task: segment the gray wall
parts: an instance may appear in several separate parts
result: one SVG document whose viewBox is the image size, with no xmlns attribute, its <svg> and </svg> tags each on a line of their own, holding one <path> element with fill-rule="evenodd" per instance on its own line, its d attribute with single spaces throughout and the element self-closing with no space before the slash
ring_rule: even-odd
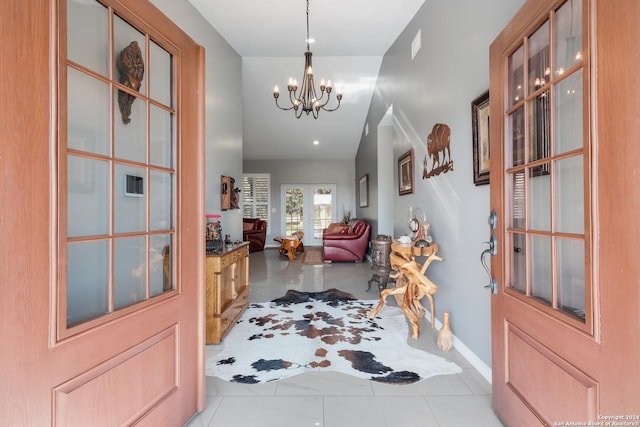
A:
<svg viewBox="0 0 640 427">
<path fill-rule="evenodd" d="M 230 234 L 233 240 L 242 239 L 242 216 L 240 210 L 221 211 L 220 175 L 233 176 L 240 185 L 242 174 L 242 95 L 242 65 L 241 58 L 210 24 L 198 12 L 188 1 L 165 0 L 150 0 L 162 12 L 185 31 L 193 39 L 206 49 L 206 105 L 205 109 L 206 143 L 206 213 L 222 213 L 223 233 Z"/>
<path fill-rule="evenodd" d="M 276 160 L 247 160 L 243 161 L 244 173 L 269 173 L 271 178 L 271 204 L 270 223 L 266 240 L 267 246 L 273 246 L 273 238 L 281 235 L 280 227 L 281 205 L 280 188 L 281 184 L 336 184 L 337 195 L 336 202 L 338 221 L 341 220 L 344 211 L 356 212 L 354 203 L 355 197 L 355 168 L 353 159 L 346 160 L 288 160 L 284 161 Z"/>
<path fill-rule="evenodd" d="M 437 318 L 442 320 L 442 311 L 451 311 L 451 324 L 454 334 L 487 366 L 491 366 L 490 292 L 482 287 L 489 281 L 478 259 L 490 234 L 486 220 L 489 213 L 489 186 L 476 187 L 473 183 L 472 148 L 470 102 L 489 87 L 489 45 L 524 2 L 523 0 L 447 1 L 427 0 L 384 57 L 375 92 L 367 119 L 369 134 L 362 137 L 356 160 L 356 177 L 369 172 L 372 193 L 369 208 L 358 209 L 358 215 L 377 223 L 379 209 L 376 191 L 381 173 L 388 180 L 389 170 L 393 169 L 394 236 L 398 237 L 408 232 L 407 225 L 409 206 L 420 207 L 426 212 L 434 239 L 439 245 L 444 261 L 433 263 L 427 273 L 439 287 L 435 297 Z M 426 139 L 435 123 L 446 123 L 451 129 L 451 157 L 454 162 L 454 170 L 426 180 L 422 180 L 423 162 L 426 155 Z M 397 157 L 414 148 L 414 194 L 398 196 Z M 422 30 L 421 47 L 415 58 L 411 60 L 411 44 L 418 30 Z M 378 142 L 393 145 L 393 158 L 379 159 L 378 153 L 390 152 L 378 147 Z M 391 120 L 383 117 L 391 106 L 393 111 Z"/>
</svg>

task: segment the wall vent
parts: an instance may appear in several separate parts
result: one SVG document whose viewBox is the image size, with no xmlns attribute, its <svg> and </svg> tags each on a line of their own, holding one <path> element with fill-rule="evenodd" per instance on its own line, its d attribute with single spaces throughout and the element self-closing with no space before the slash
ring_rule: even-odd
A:
<svg viewBox="0 0 640 427">
<path fill-rule="evenodd" d="M 413 60 L 420 49 L 421 47 L 421 30 L 418 30 L 418 31 L 411 44 L 411 59 Z"/>
</svg>

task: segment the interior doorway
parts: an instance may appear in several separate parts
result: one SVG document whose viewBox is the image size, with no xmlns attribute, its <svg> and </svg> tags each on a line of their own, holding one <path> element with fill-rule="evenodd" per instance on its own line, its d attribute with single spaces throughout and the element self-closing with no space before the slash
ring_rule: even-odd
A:
<svg viewBox="0 0 640 427">
<path fill-rule="evenodd" d="M 281 235 L 288 235 L 300 231 L 304 232 L 303 244 L 309 246 L 322 246 L 322 230 L 328 226 L 331 222 L 335 222 L 336 214 L 336 184 L 282 184 L 281 189 Z"/>
</svg>

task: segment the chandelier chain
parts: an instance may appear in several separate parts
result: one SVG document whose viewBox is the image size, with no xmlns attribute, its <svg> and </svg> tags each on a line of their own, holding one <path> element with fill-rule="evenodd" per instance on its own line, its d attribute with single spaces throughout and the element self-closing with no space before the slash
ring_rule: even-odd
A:
<svg viewBox="0 0 640 427">
<path fill-rule="evenodd" d="M 319 88 L 320 97 L 318 97 L 313 77 L 312 64 L 312 53 L 310 49 L 309 0 L 306 0 L 306 26 L 307 31 L 305 59 L 305 65 L 300 92 L 298 92 L 298 85 L 297 80 L 290 78 L 287 85 L 287 89 L 291 106 L 287 107 L 283 107 L 279 105 L 278 100 L 280 94 L 277 86 L 274 87 L 273 95 L 277 107 L 283 110 L 294 110 L 294 114 L 296 118 L 301 118 L 303 111 L 307 115 L 311 114 L 317 120 L 320 109 L 330 112 L 338 109 L 343 95 L 338 91 L 335 96 L 337 103 L 334 108 L 327 108 L 333 89 L 330 79 L 326 84 L 323 78 L 320 83 Z"/>
</svg>

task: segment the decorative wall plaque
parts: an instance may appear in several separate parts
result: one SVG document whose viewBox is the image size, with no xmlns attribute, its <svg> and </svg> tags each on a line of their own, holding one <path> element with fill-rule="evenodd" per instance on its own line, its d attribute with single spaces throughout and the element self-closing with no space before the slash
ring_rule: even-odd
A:
<svg viewBox="0 0 640 427">
<path fill-rule="evenodd" d="M 119 82 L 125 86 L 134 90 L 139 91 L 144 74 L 144 63 L 139 45 L 136 41 L 132 41 L 126 48 L 122 50 L 116 62 L 116 66 L 117 70 L 120 74 Z M 118 90 L 118 101 L 123 123 L 126 124 L 130 123 L 131 107 L 136 97 L 126 91 Z"/>
</svg>

